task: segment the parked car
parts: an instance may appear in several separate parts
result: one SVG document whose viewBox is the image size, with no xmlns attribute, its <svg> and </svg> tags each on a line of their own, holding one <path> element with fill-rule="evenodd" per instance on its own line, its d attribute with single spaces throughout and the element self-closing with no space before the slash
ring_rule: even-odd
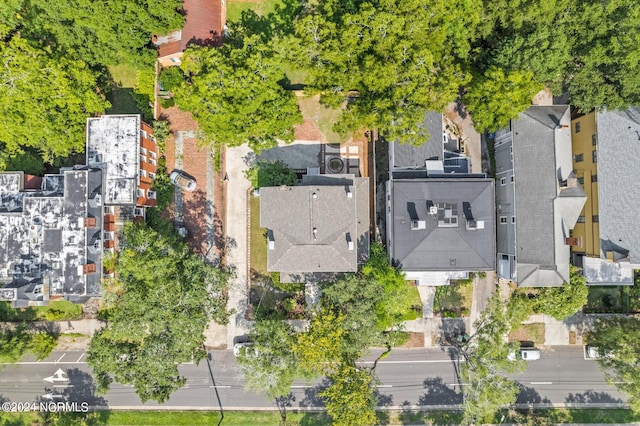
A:
<svg viewBox="0 0 640 426">
<path fill-rule="evenodd" d="M 613 358 L 613 353 L 603 352 L 599 347 L 590 345 L 586 345 L 585 348 L 585 358 L 599 359 L 600 358 Z"/>
<path fill-rule="evenodd" d="M 250 341 L 241 342 L 234 344 L 233 352 L 236 357 L 241 355 L 250 358 L 254 358 L 258 356 L 258 350 L 254 347 L 254 343 Z"/>
<path fill-rule="evenodd" d="M 173 171 L 170 175 L 170 181 L 176 186 L 183 190 L 191 192 L 195 191 L 196 185 L 196 181 L 192 178 L 179 171 Z"/>
<path fill-rule="evenodd" d="M 529 361 L 539 360 L 541 355 L 540 350 L 536 348 L 520 348 L 519 350 L 520 358 L 524 360 Z M 507 356 L 508 361 L 515 361 L 517 358 L 516 351 L 512 349 Z"/>
</svg>

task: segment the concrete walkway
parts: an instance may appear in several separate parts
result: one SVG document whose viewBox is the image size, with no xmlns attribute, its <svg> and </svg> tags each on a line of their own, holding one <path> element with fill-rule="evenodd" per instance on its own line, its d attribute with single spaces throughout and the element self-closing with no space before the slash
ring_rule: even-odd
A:
<svg viewBox="0 0 640 426">
<path fill-rule="evenodd" d="M 227 333 L 226 338 L 227 347 L 231 349 L 235 337 L 246 334 L 249 329 L 249 323 L 246 319 L 246 313 L 248 293 L 247 268 L 247 232 L 248 228 L 247 217 L 247 192 L 250 187 L 249 181 L 245 178 L 244 173 L 248 168 L 248 160 L 252 154 L 251 150 L 245 145 L 238 147 L 228 148 L 226 152 L 226 168 L 228 176 L 227 189 L 228 196 L 226 209 L 227 225 L 227 265 L 234 268 L 236 277 L 232 280 L 228 295 L 228 307 L 235 310 L 226 329 Z M 221 345 L 213 342 L 215 347 Z"/>
</svg>

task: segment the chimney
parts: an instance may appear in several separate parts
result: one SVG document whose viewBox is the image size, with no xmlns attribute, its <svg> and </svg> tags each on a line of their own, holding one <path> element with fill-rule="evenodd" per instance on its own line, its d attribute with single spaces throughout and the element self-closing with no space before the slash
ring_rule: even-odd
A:
<svg viewBox="0 0 640 426">
<path fill-rule="evenodd" d="M 571 246 L 576 246 L 578 247 L 582 245 L 581 237 L 569 237 L 565 239 L 565 244 Z"/>
</svg>

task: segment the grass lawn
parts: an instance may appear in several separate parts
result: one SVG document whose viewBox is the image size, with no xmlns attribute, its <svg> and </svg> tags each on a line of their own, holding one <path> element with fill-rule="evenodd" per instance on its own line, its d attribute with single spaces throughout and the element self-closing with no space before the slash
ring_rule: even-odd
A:
<svg viewBox="0 0 640 426">
<path fill-rule="evenodd" d="M 545 323 L 532 323 L 530 324 L 524 324 L 509 334 L 509 341 L 533 341 L 537 345 L 543 345 L 545 342 Z"/>
<path fill-rule="evenodd" d="M 82 310 L 81 306 L 68 301 L 60 300 L 55 300 L 50 302 L 48 306 L 42 306 L 17 309 L 12 308 L 7 302 L 0 302 L 0 321 L 55 321 L 74 320 L 79 318 L 82 314 Z"/>
<path fill-rule="evenodd" d="M 462 315 L 464 309 L 468 313 L 470 311 L 473 298 L 473 280 L 452 280 L 450 286 L 437 286 L 434 301 L 434 313 L 455 312 Z"/>
<path fill-rule="evenodd" d="M 304 118 L 314 120 L 319 129 L 326 138 L 328 143 L 341 143 L 347 141 L 350 135 L 346 135 L 342 136 L 333 130 L 333 126 L 339 119 L 342 113 L 342 109 L 330 109 L 320 104 L 319 99 L 319 95 L 308 97 L 298 95 L 298 101 L 301 112 Z"/>
<path fill-rule="evenodd" d="M 138 70 L 130 65 L 121 64 L 108 67 L 110 75 L 115 84 L 111 92 L 107 94 L 107 98 L 112 105 L 106 113 L 113 114 L 127 114 L 132 113 L 137 114 L 141 113 L 133 97 L 134 88 L 137 84 Z"/>
<path fill-rule="evenodd" d="M 182 411 L 106 411 L 83 414 L 54 414 L 50 417 L 59 421 L 54 424 L 70 424 L 139 425 L 216 425 L 220 420 L 220 412 Z M 625 424 L 640 421 L 640 416 L 632 414 L 631 410 L 617 408 L 613 409 L 562 409 L 534 410 L 530 412 L 517 413 L 513 411 L 497 413 L 494 423 L 500 422 L 504 414 L 506 423 L 517 421 L 528 424 L 582 423 L 586 424 L 603 423 Z M 378 411 L 378 417 L 383 424 L 460 424 L 462 417 L 461 411 L 442 410 L 418 411 L 405 410 L 400 412 L 390 411 Z M 280 425 L 280 416 L 278 412 L 232 412 L 226 411 L 220 425 Z M 325 413 L 305 413 L 287 412 L 287 425 L 330 425 L 331 421 Z M 43 424 L 43 417 L 38 413 L 33 412 L 27 413 L 13 412 L 4 414 L 0 419 L 0 425 L 12 425 Z M 86 423 L 81 422 L 86 418 Z"/>
<path fill-rule="evenodd" d="M 130 425 L 178 426 L 183 425 L 280 425 L 280 414 L 276 412 L 259 412 L 255 411 L 241 412 L 224 412 L 224 417 L 219 424 L 221 414 L 216 411 L 148 411 L 110 411 L 94 412 L 87 414 L 53 414 L 51 419 L 58 419 L 58 422 L 46 423 L 63 425 L 84 424 L 117 425 L 121 426 Z M 27 413 L 12 412 L 14 413 L 4 413 L 0 421 L 0 426 L 11 425 L 43 424 L 41 415 L 35 412 Z M 296 425 L 304 424 L 327 425 L 331 424 L 325 413 L 297 413 L 289 412 L 287 416 L 287 424 Z"/>
<path fill-rule="evenodd" d="M 254 270 L 257 274 L 264 275 L 269 275 L 267 268 L 267 245 L 265 236 L 266 228 L 260 228 L 260 197 L 250 197 L 250 268 Z"/>
<path fill-rule="evenodd" d="M 405 321 L 414 320 L 422 317 L 422 303 L 419 292 L 417 286 L 410 285 L 410 290 L 412 301 L 412 305 L 413 309 L 403 318 Z"/>
<path fill-rule="evenodd" d="M 239 21 L 243 11 L 253 10 L 257 14 L 260 16 L 264 16 L 274 11 L 277 4 L 282 4 L 282 0 L 229 0 L 227 3 L 227 7 L 226 18 L 228 22 Z"/>
</svg>

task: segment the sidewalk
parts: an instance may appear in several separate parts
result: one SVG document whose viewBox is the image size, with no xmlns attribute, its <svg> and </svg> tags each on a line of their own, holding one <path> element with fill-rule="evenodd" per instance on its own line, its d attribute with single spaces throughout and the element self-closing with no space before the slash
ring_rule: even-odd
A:
<svg viewBox="0 0 640 426">
<path fill-rule="evenodd" d="M 69 333 L 80 334 L 88 336 L 92 336 L 96 331 L 103 327 L 106 323 L 97 319 L 81 319 L 83 320 L 63 321 L 36 321 L 26 322 L 27 327 L 31 329 L 45 329 L 64 334 Z M 15 322 L 0 322 L 0 328 L 10 328 L 23 323 Z"/>
</svg>

